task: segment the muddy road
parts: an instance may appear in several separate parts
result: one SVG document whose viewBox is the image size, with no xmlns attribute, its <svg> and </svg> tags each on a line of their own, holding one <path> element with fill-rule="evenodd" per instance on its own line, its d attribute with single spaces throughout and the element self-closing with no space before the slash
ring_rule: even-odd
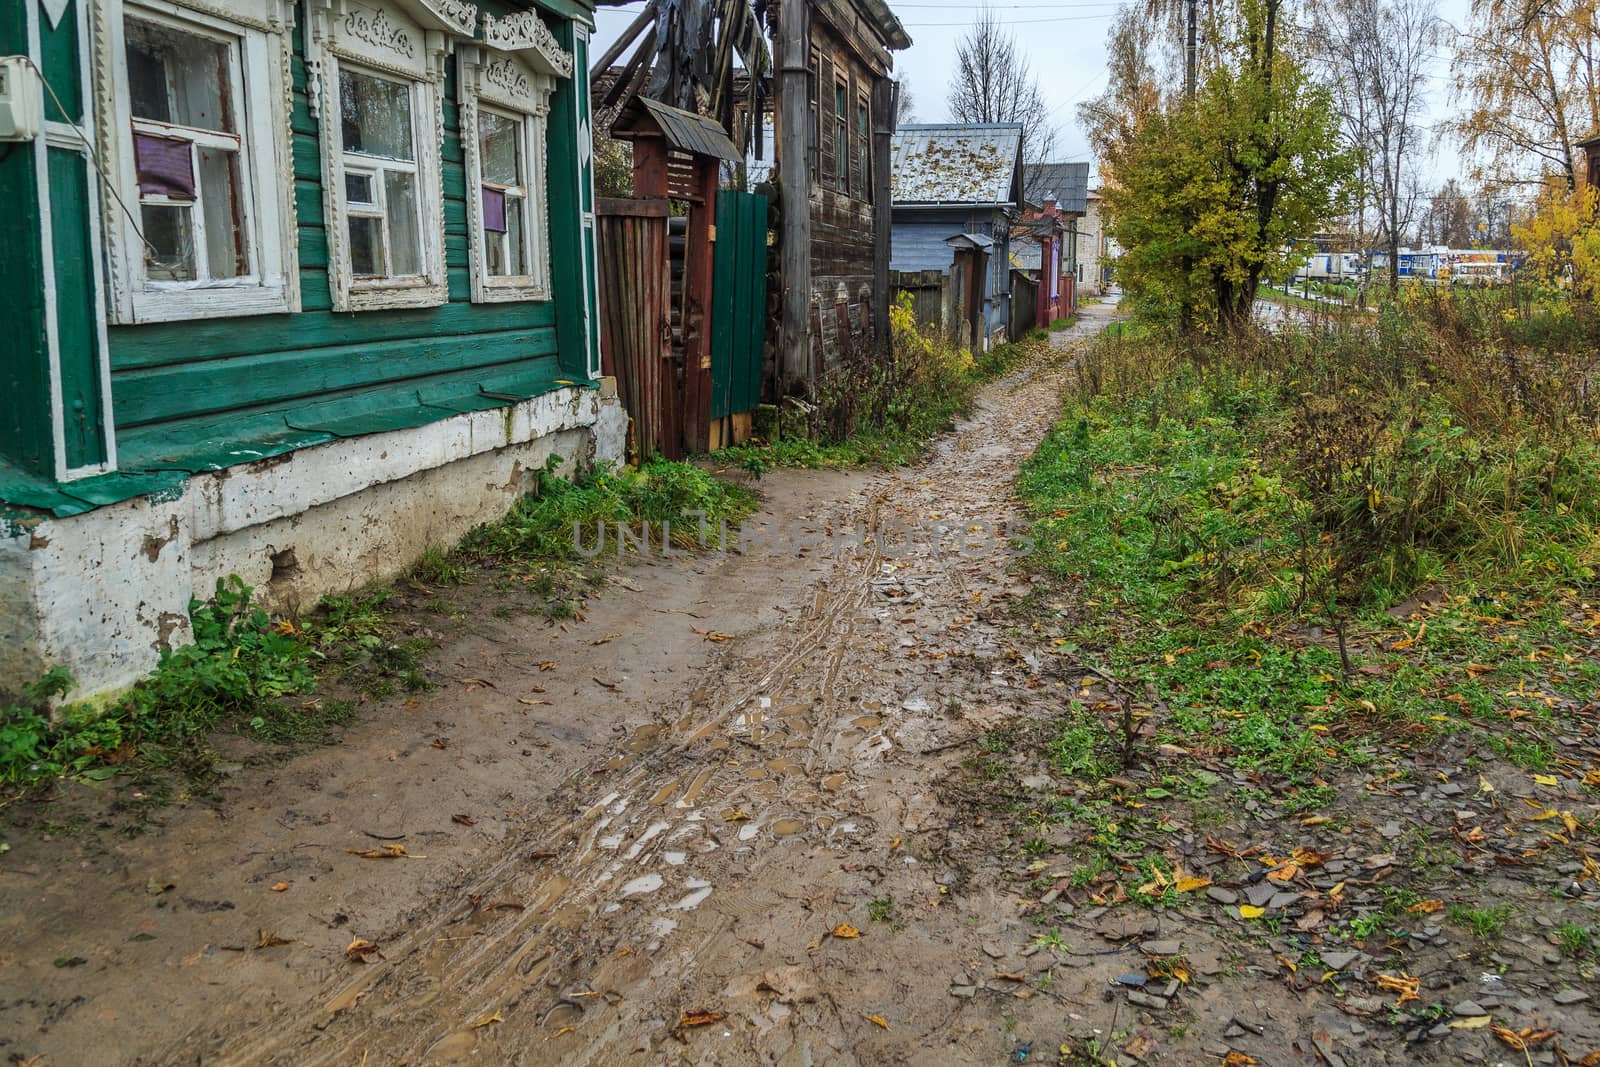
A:
<svg viewBox="0 0 1600 1067">
<path fill-rule="evenodd" d="M 984 731 L 1051 698 L 1029 688 L 1030 667 L 1006 634 L 1005 603 L 1022 592 L 996 531 L 1013 515 L 1009 483 L 1057 412 L 1058 367 L 1037 364 L 987 389 L 976 413 L 919 466 L 892 472 L 770 474 L 745 552 L 632 562 L 578 622 L 550 629 L 490 608 L 495 593 L 473 587 L 457 594 L 468 622 L 436 631 L 439 689 L 365 715 L 340 744 L 273 765 L 233 767 L 213 798 L 183 798 L 155 815 L 162 825 L 127 838 L 85 816 L 102 797 L 78 798 L 16 830 L 0 878 L 0 1050 L 12 1060 L 44 1064 L 888 1062 L 947 1045 L 956 1060 L 986 1061 L 1010 1043 L 994 1010 L 949 996 L 952 979 L 977 966 L 987 928 L 969 917 L 1015 910 L 968 881 L 954 851 L 966 814 L 940 789 Z M 679 1026 L 700 1011 L 723 1015 L 714 1025 Z M 883 545 L 857 532 L 888 528 Z"/>
<path fill-rule="evenodd" d="M 1153 754 L 1129 788 L 1150 796 L 1204 776 L 1211 799 L 1172 805 L 1157 841 L 1132 844 L 1210 880 L 1180 907 L 1150 907 L 1116 895 L 1120 876 L 1074 866 L 1072 847 L 1089 831 L 1037 819 L 1039 807 L 1083 794 L 1052 772 L 1051 739 L 1069 693 L 1095 686 L 1038 628 L 1060 593 L 1034 589 L 996 532 L 1017 516 L 1012 481 L 1059 411 L 1063 351 L 987 388 L 975 413 L 917 466 L 890 472 L 772 472 L 745 551 L 632 560 L 574 623 L 546 626 L 510 609 L 520 594 L 482 582 L 445 592 L 456 610 L 417 614 L 416 632 L 433 640 L 435 690 L 369 708 L 336 746 L 234 767 L 210 796 L 177 798 L 133 836 L 99 813 L 139 808 L 138 795 L 79 793 L 14 826 L 0 873 L 0 1056 L 29 1065 L 481 1065 L 1170 1063 L 1177 1064 L 1562 1063 L 1600 1044 L 1586 970 L 1539 937 L 1518 933 L 1487 955 L 1423 910 L 1400 950 L 1371 938 L 1350 949 L 1254 856 L 1310 845 L 1319 865 L 1294 883 L 1310 899 L 1423 899 L 1465 878 L 1548 926 L 1550 887 L 1511 868 L 1474 873 L 1396 855 L 1449 839 L 1449 819 L 1488 820 L 1527 785 L 1486 766 L 1499 790 L 1429 800 L 1451 753 L 1420 753 L 1418 788 L 1334 782 L 1351 800 L 1336 819 L 1285 816 L 1226 761 L 1180 752 Z M 1437 1013 L 1397 1013 L 1383 973 L 1418 983 Z M 1561 1031 L 1520 1051 L 1491 1035 L 1492 1025 Z M 1100 328 L 1113 310 L 1092 306 L 1076 336 Z"/>
</svg>

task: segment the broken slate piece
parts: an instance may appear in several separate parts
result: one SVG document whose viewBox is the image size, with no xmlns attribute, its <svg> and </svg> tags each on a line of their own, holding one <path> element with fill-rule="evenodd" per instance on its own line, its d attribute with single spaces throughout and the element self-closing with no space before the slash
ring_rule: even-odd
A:
<svg viewBox="0 0 1600 1067">
<path fill-rule="evenodd" d="M 1167 1006 L 1167 1001 L 1163 998 L 1132 990 L 1128 995 L 1129 1003 L 1154 1010 L 1164 1010 Z"/>
<path fill-rule="evenodd" d="M 1141 951 L 1148 955 L 1155 956 L 1171 956 L 1178 955 L 1181 951 L 1181 943 L 1176 940 L 1152 940 L 1141 942 L 1140 947 Z"/>
<path fill-rule="evenodd" d="M 1116 983 L 1123 986 L 1135 988 L 1144 988 L 1148 982 L 1147 976 L 1139 972 L 1129 972 L 1120 975 L 1115 979 Z"/>
</svg>

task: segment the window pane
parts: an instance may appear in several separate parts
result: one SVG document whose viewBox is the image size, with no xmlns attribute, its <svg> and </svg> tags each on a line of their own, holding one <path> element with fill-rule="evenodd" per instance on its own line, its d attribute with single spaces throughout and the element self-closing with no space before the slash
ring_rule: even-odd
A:
<svg viewBox="0 0 1600 1067">
<path fill-rule="evenodd" d="M 187 206 L 141 205 L 142 227 L 147 245 L 145 256 L 147 277 L 154 281 L 188 281 L 196 278 L 191 209 Z"/>
<path fill-rule="evenodd" d="M 227 278 L 238 277 L 249 273 L 244 232 L 244 225 L 238 192 L 238 161 L 235 153 L 203 147 L 197 149 L 199 181 L 202 207 L 204 214 L 208 275 L 212 278 Z"/>
<path fill-rule="evenodd" d="M 234 132 L 228 95 L 230 49 L 226 44 L 131 17 L 125 23 L 131 111 L 133 117 L 215 131 Z"/>
<path fill-rule="evenodd" d="M 370 175 L 347 173 L 345 177 L 346 191 L 347 202 L 368 205 L 373 204 L 372 187 L 372 179 Z"/>
<path fill-rule="evenodd" d="M 505 273 L 511 275 L 525 275 L 529 273 L 525 260 L 524 222 L 526 206 L 526 201 L 522 198 L 508 198 L 506 220 L 507 225 L 506 242 L 508 250 Z"/>
<path fill-rule="evenodd" d="M 350 217 L 349 222 L 350 246 L 352 273 L 357 276 L 380 276 L 385 274 L 382 252 L 381 219 L 369 217 Z"/>
<path fill-rule="evenodd" d="M 485 111 L 480 113 L 479 124 L 480 163 L 483 181 L 506 186 L 521 186 L 520 143 L 520 122 L 506 117 Z"/>
<path fill-rule="evenodd" d="M 486 231 L 485 236 L 485 252 L 486 268 L 489 275 L 493 277 L 505 276 L 510 273 L 507 269 L 505 252 L 506 236 L 498 232 Z"/>
<path fill-rule="evenodd" d="M 413 161 L 411 109 L 411 88 L 406 84 L 341 68 L 340 87 L 343 144 L 346 151 Z"/>
<path fill-rule="evenodd" d="M 389 242 L 393 275 L 401 276 L 422 274 L 415 176 L 404 172 L 389 171 L 384 173 L 387 217 L 389 226 Z"/>
</svg>

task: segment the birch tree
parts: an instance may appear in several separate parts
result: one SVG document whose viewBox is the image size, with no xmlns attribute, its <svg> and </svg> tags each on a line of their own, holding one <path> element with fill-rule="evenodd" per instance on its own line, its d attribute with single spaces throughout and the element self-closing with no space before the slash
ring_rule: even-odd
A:
<svg viewBox="0 0 1600 1067">
<path fill-rule="evenodd" d="M 1538 184 L 1545 174 L 1558 174 L 1571 190 L 1576 186 L 1579 166 L 1572 143 L 1600 127 L 1600 23 L 1596 0 L 1474 0 L 1468 26 L 1455 34 L 1452 69 L 1455 99 L 1467 106 L 1447 127 L 1475 162 L 1473 177 L 1489 185 Z"/>
<path fill-rule="evenodd" d="M 952 117 L 964 123 L 1020 123 L 1023 127 L 1023 155 L 1032 162 L 1046 159 L 1054 152 L 1055 132 L 1049 121 L 1051 114 L 1028 63 L 992 9 L 983 8 L 957 46 L 957 61 L 948 101 Z"/>
<path fill-rule="evenodd" d="M 1346 140 L 1360 153 L 1357 188 L 1357 244 L 1365 246 L 1367 214 L 1374 216 L 1376 234 L 1387 250 L 1390 291 L 1399 285 L 1398 250 L 1420 214 L 1422 195 L 1417 171 L 1425 155 L 1426 68 L 1441 31 L 1434 0 L 1334 0 L 1318 15 L 1312 39 L 1320 43 L 1320 65 Z"/>
</svg>

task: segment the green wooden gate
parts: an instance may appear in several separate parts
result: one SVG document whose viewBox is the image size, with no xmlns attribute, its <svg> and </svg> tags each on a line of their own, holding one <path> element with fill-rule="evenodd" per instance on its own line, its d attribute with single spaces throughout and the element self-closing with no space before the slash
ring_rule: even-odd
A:
<svg viewBox="0 0 1600 1067">
<path fill-rule="evenodd" d="M 717 199 L 711 330 L 711 418 L 717 419 L 758 407 L 762 377 L 762 354 L 766 315 L 767 232 L 768 204 L 764 195 L 721 190 Z"/>
</svg>

